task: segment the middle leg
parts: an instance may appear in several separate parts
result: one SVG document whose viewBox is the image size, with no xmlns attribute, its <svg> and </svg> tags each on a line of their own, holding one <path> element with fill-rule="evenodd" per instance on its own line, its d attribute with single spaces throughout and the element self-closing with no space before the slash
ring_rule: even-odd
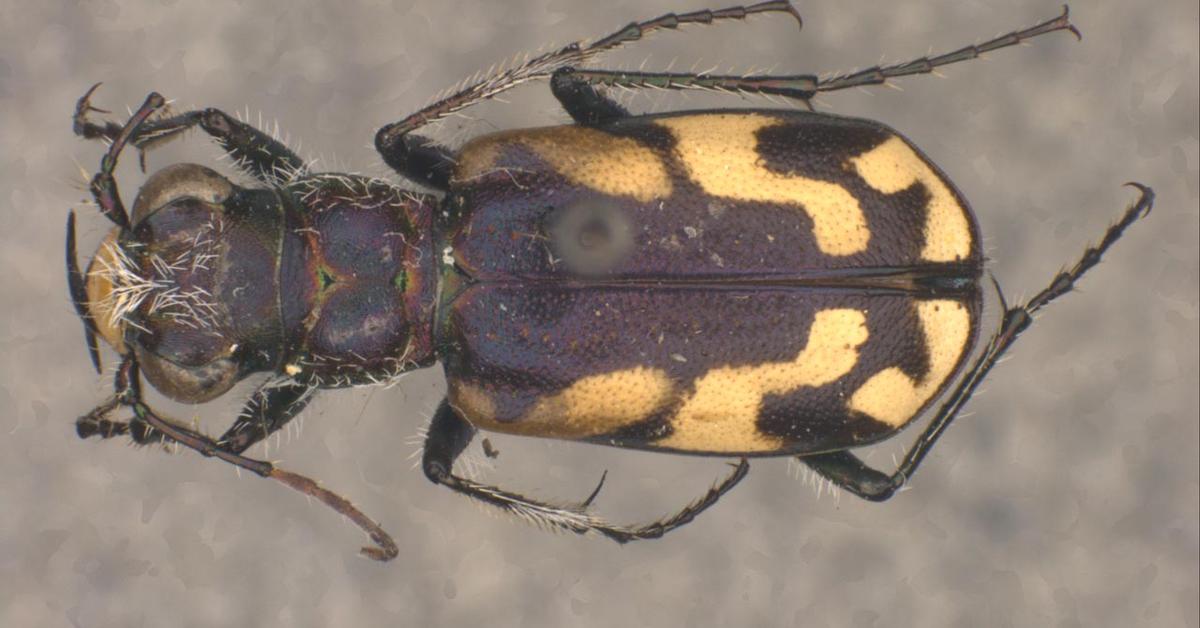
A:
<svg viewBox="0 0 1200 628">
<path fill-rule="evenodd" d="M 598 91 L 594 86 L 579 78 L 576 68 L 562 68 L 552 75 L 550 85 L 552 93 L 564 109 L 576 123 L 587 125 L 597 125 L 629 116 L 629 111 L 614 100 Z"/>
<path fill-rule="evenodd" d="M 782 96 L 807 103 L 819 93 L 838 91 L 851 88 L 885 84 L 894 79 L 907 76 L 933 73 L 937 68 L 978 58 L 984 54 L 999 49 L 1021 44 L 1035 37 L 1057 31 L 1064 30 L 1079 36 L 1079 32 L 1069 20 L 1069 15 L 1064 6 L 1063 14 L 1027 28 L 1011 32 L 976 45 L 969 45 L 948 53 L 885 66 L 877 66 L 824 79 L 810 74 L 786 75 L 727 75 L 607 70 L 603 69 L 579 69 L 574 74 L 575 81 L 587 84 L 632 88 L 681 89 L 701 89 L 725 92 Z"/>
<path fill-rule="evenodd" d="M 792 16 L 800 23 L 800 16 L 787 0 L 769 0 L 754 5 L 729 7 L 715 10 L 699 10 L 681 14 L 669 13 L 646 21 L 633 23 L 591 43 L 575 42 L 533 58 L 521 64 L 472 83 L 408 116 L 402 120 L 382 127 L 375 136 L 375 146 L 385 161 L 398 172 L 419 182 L 437 186 L 444 184 L 439 170 L 448 170 L 453 160 L 449 151 L 426 138 L 412 134 L 418 129 L 529 81 L 548 78 L 561 69 L 579 65 L 603 53 L 642 39 L 651 33 L 663 29 L 674 29 L 685 24 L 711 24 L 718 21 L 744 19 L 753 14 L 784 13 Z M 570 113 L 573 109 L 564 103 Z"/>
<path fill-rule="evenodd" d="M 498 487 L 482 484 L 453 474 L 453 463 L 475 436 L 475 428 L 458 414 L 444 399 L 432 419 L 426 442 L 422 463 L 425 474 L 433 482 L 522 518 L 543 527 L 582 534 L 594 532 L 621 543 L 637 540 L 657 538 L 692 521 L 699 514 L 716 503 L 718 499 L 744 478 L 750 467 L 744 457 L 731 474 L 707 491 L 705 495 L 673 514 L 653 523 L 637 526 L 614 525 L 585 511 L 596 494 L 595 492 L 578 506 L 560 506 L 534 500 Z"/>
</svg>

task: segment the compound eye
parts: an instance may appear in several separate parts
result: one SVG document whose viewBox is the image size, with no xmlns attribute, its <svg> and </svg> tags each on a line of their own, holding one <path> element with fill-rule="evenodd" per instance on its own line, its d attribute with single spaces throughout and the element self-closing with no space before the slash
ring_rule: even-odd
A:
<svg viewBox="0 0 1200 628">
<path fill-rule="evenodd" d="M 225 202 L 233 192 L 234 186 L 229 180 L 213 170 L 197 164 L 174 164 L 156 172 L 143 184 L 133 205 L 132 221 L 135 226 L 165 206 L 181 199 L 194 199 L 202 203 L 219 206 Z"/>
<path fill-rule="evenodd" d="M 576 204 L 550 210 L 545 219 L 545 230 L 552 252 L 572 272 L 585 276 L 606 275 L 616 269 L 627 256 L 634 243 L 630 221 L 624 210 L 614 203 L 601 200 L 589 199 Z"/>
<path fill-rule="evenodd" d="M 184 403 L 202 403 L 216 398 L 231 389 L 240 379 L 242 374 L 237 360 L 230 357 L 221 357 L 201 366 L 190 367 L 181 365 L 155 355 L 138 347 L 135 352 L 143 374 L 154 388 L 172 400 Z"/>
</svg>

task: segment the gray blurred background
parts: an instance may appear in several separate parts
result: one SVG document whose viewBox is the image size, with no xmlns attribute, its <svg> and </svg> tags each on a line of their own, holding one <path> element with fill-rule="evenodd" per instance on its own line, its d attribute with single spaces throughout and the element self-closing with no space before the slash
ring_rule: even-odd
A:
<svg viewBox="0 0 1200 628">
<path fill-rule="evenodd" d="M 701 8 L 705 0 L 587 2 L 579 0 L 364 2 L 5 2 L 0 9 L 0 432 L 0 626 L 488 625 L 889 626 L 1196 626 L 1198 621 L 1197 289 L 1198 279 L 1197 3 L 1193 0 L 1148 3 L 1080 2 L 1072 8 L 1083 42 L 1061 33 L 891 88 L 841 93 L 817 103 L 825 111 L 880 119 L 908 135 L 946 169 L 978 211 L 994 271 L 1012 297 L 1031 293 L 1096 237 L 1134 196 L 1119 184 L 1134 179 L 1156 187 L 1159 203 L 1085 280 L 1081 292 L 1054 304 L 999 368 L 904 493 L 883 505 L 821 495 L 785 460 L 759 460 L 744 483 L 694 524 L 659 541 L 619 547 L 604 540 L 549 534 L 498 517 L 426 481 L 409 456 L 444 387 L 437 369 L 412 375 L 397 389 L 329 392 L 265 454 L 346 494 L 397 537 L 400 558 L 385 566 L 355 556 L 362 537 L 351 525 L 291 491 L 195 455 L 75 439 L 72 421 L 108 394 L 109 378 L 93 374 L 65 286 L 61 249 L 66 211 L 86 196 L 78 169 L 95 170 L 103 146 L 73 138 L 68 119 L 74 101 L 92 82 L 105 81 L 94 102 L 122 114 L 156 89 L 184 107 L 213 105 L 275 122 L 325 167 L 381 175 L 387 172 L 370 145 L 376 127 L 412 112 L 445 86 L 520 52 L 606 33 L 631 20 Z M 943 51 L 1056 15 L 1057 3 L 942 0 L 918 3 L 803 2 L 804 31 L 782 16 L 664 34 L 607 58 L 609 67 L 683 68 L 827 73 Z M 480 475 L 538 495 L 578 499 L 609 469 L 598 510 L 618 520 L 645 520 L 685 503 L 727 469 L 721 462 L 493 436 L 501 457 Z M 495 129 L 565 121 L 544 85 L 535 83 L 446 126 L 440 136 L 455 141 Z M 163 407 L 218 434 L 242 402 L 244 390 L 203 407 Z M 210 163 L 218 152 L 199 134 L 149 155 L 150 170 L 181 160 Z M 640 111 L 743 103 L 739 100 L 655 95 L 630 101 Z M 83 206 L 81 249 L 88 256 L 108 226 L 98 214 Z M 870 460 L 887 467 L 915 432 L 877 448 Z M 144 177 L 127 158 L 118 174 L 129 201 Z"/>
</svg>

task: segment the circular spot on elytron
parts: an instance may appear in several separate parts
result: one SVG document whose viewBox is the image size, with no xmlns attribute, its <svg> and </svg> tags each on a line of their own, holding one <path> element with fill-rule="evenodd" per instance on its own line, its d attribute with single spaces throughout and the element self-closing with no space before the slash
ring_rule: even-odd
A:
<svg viewBox="0 0 1200 628">
<path fill-rule="evenodd" d="M 551 209 L 544 218 L 544 229 L 552 255 L 570 272 L 584 276 L 592 277 L 610 274 L 626 257 L 633 245 L 630 221 L 624 210 L 615 203 L 602 199 L 589 199 L 571 205 Z"/>
</svg>

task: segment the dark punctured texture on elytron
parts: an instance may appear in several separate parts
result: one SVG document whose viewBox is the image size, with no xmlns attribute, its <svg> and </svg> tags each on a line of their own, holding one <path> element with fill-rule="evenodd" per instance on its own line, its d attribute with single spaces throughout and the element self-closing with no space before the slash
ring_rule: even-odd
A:
<svg viewBox="0 0 1200 628">
<path fill-rule="evenodd" d="M 922 410 L 954 376 L 976 335 L 980 304 L 976 281 L 981 261 L 975 222 L 958 192 L 928 160 L 896 133 L 877 123 L 812 113 L 720 111 L 629 118 L 603 127 L 574 126 L 506 132 L 478 139 L 463 149 L 453 183 L 443 238 L 466 288 L 446 296 L 440 332 L 451 402 L 468 420 L 487 429 L 695 453 L 768 453 L 824 451 L 873 442 L 897 431 Z M 959 279 L 954 290 L 919 282 L 929 277 Z"/>
<path fill-rule="evenodd" d="M 887 270 L 953 262 L 976 268 L 981 263 L 975 224 L 959 194 L 930 162 L 890 129 L 876 122 L 811 113 L 762 111 L 747 113 L 670 114 L 626 119 L 601 128 L 574 126 L 504 132 L 480 139 L 464 148 L 451 202 L 456 215 L 451 230 L 456 263 L 474 277 L 565 277 L 572 274 L 570 250 L 559 250 L 545 236 L 546 223 L 577 208 L 598 205 L 625 220 L 639 244 L 604 272 L 610 276 L 662 279 L 692 277 L 821 277 L 839 269 Z M 935 220 L 934 240 L 953 243 L 956 255 L 926 256 L 926 229 Z M 915 176 L 887 177 L 890 167 L 902 173 L 916 171 Z M 860 166 L 871 175 L 876 187 L 856 172 Z"/>
</svg>

